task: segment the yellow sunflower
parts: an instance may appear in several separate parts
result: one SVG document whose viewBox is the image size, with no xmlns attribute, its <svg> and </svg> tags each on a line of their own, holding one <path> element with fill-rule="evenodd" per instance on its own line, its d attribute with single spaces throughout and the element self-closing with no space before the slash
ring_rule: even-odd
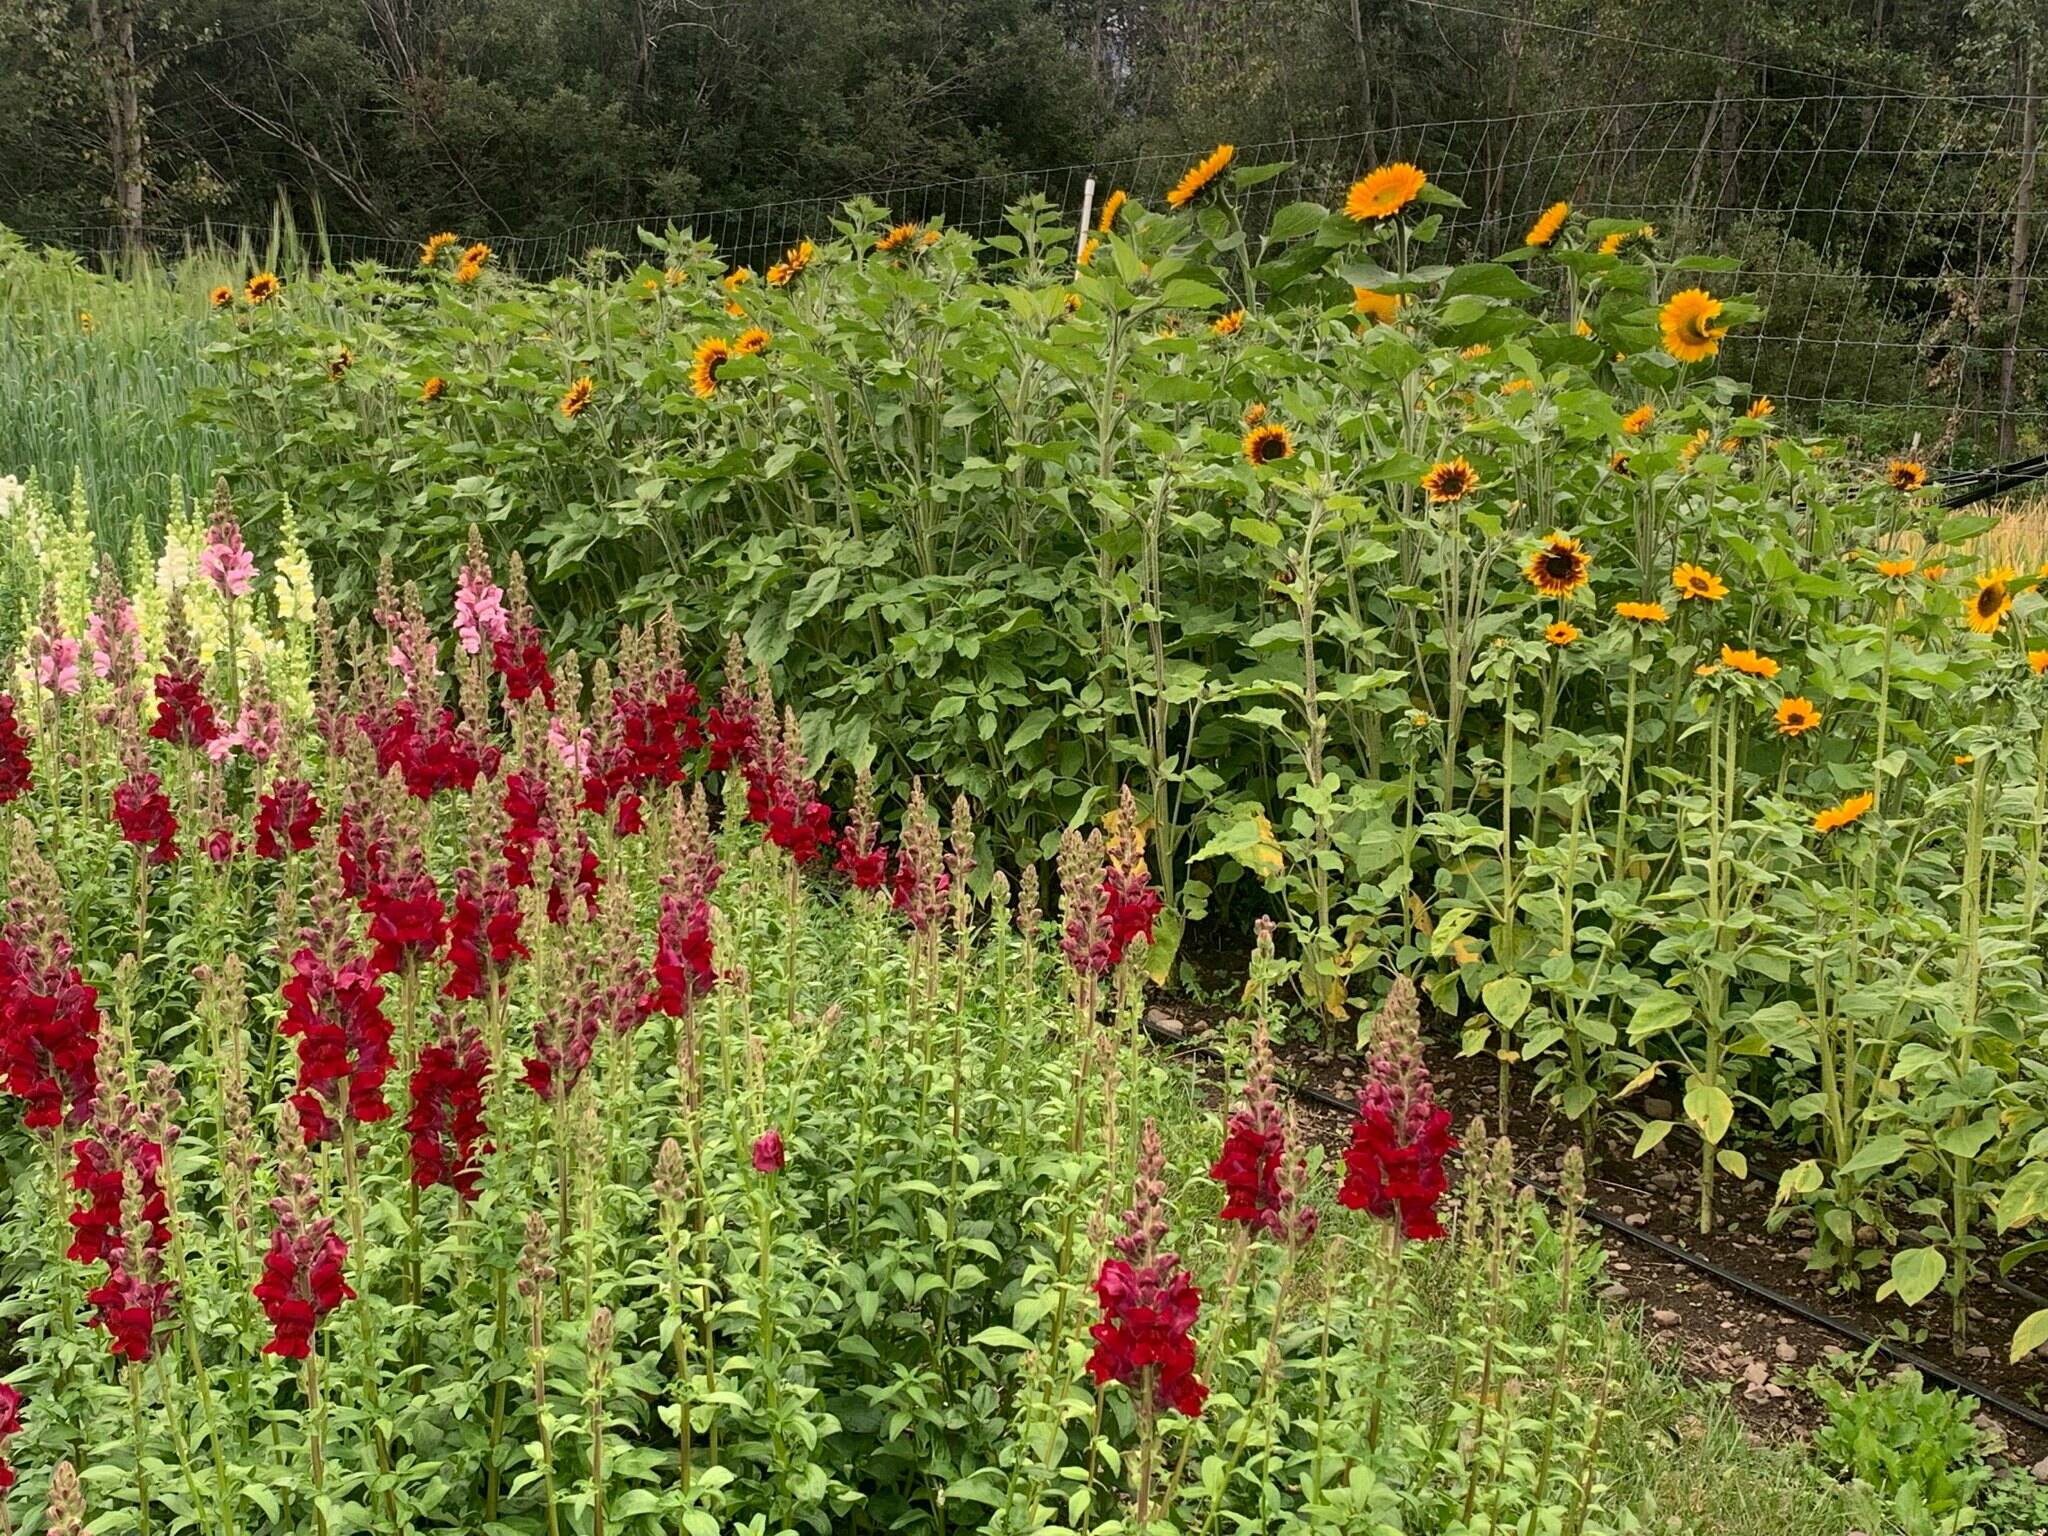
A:
<svg viewBox="0 0 2048 1536">
<path fill-rule="evenodd" d="M 729 293 L 734 292 L 752 280 L 754 273 L 750 267 L 741 266 L 733 269 L 720 279 L 720 283 Z"/>
<path fill-rule="evenodd" d="M 1653 225 L 1643 224 L 1634 229 L 1613 232 L 1603 237 L 1598 248 L 1600 254 L 1610 256 L 1622 255 L 1638 246 L 1654 240 L 1657 232 Z"/>
<path fill-rule="evenodd" d="M 734 341 L 733 350 L 736 355 L 750 356 L 759 355 L 768 349 L 772 340 L 771 334 L 765 329 L 757 326 L 743 331 Z"/>
<path fill-rule="evenodd" d="M 493 253 L 492 249 L 486 242 L 476 241 L 465 247 L 461 257 L 462 264 L 480 268 L 488 262 Z"/>
<path fill-rule="evenodd" d="M 1244 458 L 1255 467 L 1270 464 L 1293 456 L 1295 450 L 1291 436 L 1284 426 L 1263 421 L 1244 434 L 1241 446 Z"/>
<path fill-rule="evenodd" d="M 1653 602 L 1620 601 L 1615 604 L 1614 611 L 1619 617 L 1641 624 L 1662 624 L 1668 622 L 1669 614 L 1662 603 Z"/>
<path fill-rule="evenodd" d="M 695 350 L 691 380 L 692 392 L 700 398 L 708 398 L 716 392 L 718 371 L 732 357 L 732 349 L 726 338 L 714 336 L 706 339 Z"/>
<path fill-rule="evenodd" d="M 433 265 L 443 250 L 457 243 L 458 238 L 452 231 L 442 231 L 431 236 L 421 245 L 419 265 L 423 267 L 429 267 Z"/>
<path fill-rule="evenodd" d="M 1545 597 L 1565 598 L 1589 582 L 1591 560 L 1578 539 L 1566 536 L 1561 532 L 1554 533 L 1528 557 L 1524 567 L 1525 578 Z"/>
<path fill-rule="evenodd" d="M 1184 208 L 1200 196 L 1230 163 L 1234 155 L 1234 145 L 1220 143 L 1212 152 L 1187 171 L 1167 194 L 1168 205 L 1177 210 Z"/>
<path fill-rule="evenodd" d="M 1459 354 L 1461 360 L 1474 361 L 1490 356 L 1492 348 L 1484 343 L 1475 343 L 1462 349 Z"/>
<path fill-rule="evenodd" d="M 330 357 L 327 370 L 330 381 L 338 381 L 344 377 L 353 364 L 354 359 L 352 351 L 347 345 L 341 345 Z"/>
<path fill-rule="evenodd" d="M 1815 729 L 1821 724 L 1823 716 L 1806 697 L 1794 696 L 1781 699 L 1775 709 L 1775 718 L 1780 735 L 1795 738 Z"/>
<path fill-rule="evenodd" d="M 1752 649 L 1740 649 L 1723 644 L 1720 651 L 1721 664 L 1739 672 L 1765 679 L 1775 678 L 1779 670 L 1779 664 L 1774 660 Z"/>
<path fill-rule="evenodd" d="M 1100 240 L 1096 237 L 1090 237 L 1084 242 L 1077 260 L 1077 265 L 1085 268 L 1091 265 L 1095 255 L 1100 245 Z"/>
<path fill-rule="evenodd" d="M 1348 218 L 1361 222 L 1388 218 L 1409 205 L 1427 185 L 1427 175 L 1412 163 L 1400 162 L 1375 169 L 1350 186 L 1344 210 Z"/>
<path fill-rule="evenodd" d="M 1580 637 L 1580 631 L 1566 620 L 1556 620 L 1545 628 L 1544 637 L 1549 644 L 1559 648 L 1568 647 Z"/>
<path fill-rule="evenodd" d="M 1630 475 L 1630 468 L 1629 455 L 1624 451 L 1617 451 L 1611 456 L 1609 467 L 1611 473 L 1626 477 Z"/>
<path fill-rule="evenodd" d="M 470 285 L 477 281 L 483 269 L 481 262 L 472 262 L 466 259 L 459 263 L 454 274 L 454 280 L 461 285 Z"/>
<path fill-rule="evenodd" d="M 437 375 L 428 378 L 422 385 L 419 394 L 419 400 L 423 403 L 430 403 L 440 399 L 445 392 L 446 386 L 445 380 Z"/>
<path fill-rule="evenodd" d="M 594 393 L 593 381 L 588 375 L 577 379 L 563 395 L 558 407 L 564 418 L 572 420 L 584 411 L 590 402 Z"/>
<path fill-rule="evenodd" d="M 1875 802 L 1872 793 L 1864 792 L 1850 797 L 1835 806 L 1822 809 L 1813 816 L 1813 827 L 1820 833 L 1825 835 L 1849 826 L 1871 810 Z"/>
<path fill-rule="evenodd" d="M 1966 618 L 1969 628 L 1979 634 L 1993 634 L 1999 629 L 2003 619 L 2014 603 L 2010 583 L 2018 573 L 2011 567 L 2001 566 L 1976 577 L 1977 591 L 1971 602 Z"/>
<path fill-rule="evenodd" d="M 217 310 L 226 308 L 232 305 L 234 297 L 233 290 L 224 284 L 211 288 L 208 298 L 210 306 Z"/>
<path fill-rule="evenodd" d="M 1535 221 L 1525 235 L 1525 245 L 1534 248 L 1548 247 L 1555 239 L 1561 230 L 1570 212 L 1570 204 L 1561 200 L 1549 206 Z"/>
<path fill-rule="evenodd" d="M 1917 567 L 1916 560 L 1909 558 L 1900 558 L 1877 561 L 1875 568 L 1880 577 L 1886 579 L 1897 579 L 1912 575 Z"/>
<path fill-rule="evenodd" d="M 921 234 L 921 226 L 915 222 L 896 224 L 874 241 L 874 249 L 878 252 L 890 252 L 910 243 Z"/>
<path fill-rule="evenodd" d="M 1722 601 L 1728 594 L 1729 588 L 1717 575 L 1697 564 L 1681 563 L 1673 568 L 1672 583 L 1681 600 L 1697 599 L 1712 602 Z"/>
<path fill-rule="evenodd" d="M 1662 307 L 1659 317 L 1660 331 L 1665 350 L 1674 358 L 1685 363 L 1699 362 L 1715 356 L 1728 327 L 1714 323 L 1723 312 L 1722 302 L 1701 288 L 1690 288 L 1673 295 Z"/>
<path fill-rule="evenodd" d="M 1640 435 L 1648 429 L 1655 419 L 1655 407 L 1647 402 L 1638 406 L 1622 419 L 1621 428 L 1626 435 Z"/>
<path fill-rule="evenodd" d="M 1770 396 L 1761 396 L 1751 403 L 1745 414 L 1751 420 L 1763 420 L 1769 418 L 1775 413 L 1775 405 Z"/>
<path fill-rule="evenodd" d="M 1421 478 L 1420 483 L 1432 503 L 1448 503 L 1457 501 L 1477 489 L 1480 483 L 1476 470 L 1462 455 L 1451 460 L 1435 463 Z"/>
<path fill-rule="evenodd" d="M 2048 671 L 2048 649 L 2030 649 L 2027 653 L 2028 666 L 2034 675 L 2039 676 Z"/>
<path fill-rule="evenodd" d="M 1212 323 L 1212 332 L 1219 337 L 1234 336 L 1240 332 L 1244 323 L 1245 312 L 1241 307 L 1223 315 Z"/>
<path fill-rule="evenodd" d="M 1120 188 L 1112 191 L 1103 204 L 1097 226 L 1099 232 L 1105 234 L 1112 233 L 1117 216 L 1127 201 L 1127 193 Z"/>
<path fill-rule="evenodd" d="M 1894 459 L 1888 463 L 1887 474 L 1889 482 L 1893 488 L 1902 492 L 1918 491 L 1928 483 L 1928 475 L 1924 466 L 1915 460 Z"/>
<path fill-rule="evenodd" d="M 1265 419 L 1268 409 L 1264 402 L 1254 402 L 1246 408 L 1242 415 L 1242 421 L 1245 426 L 1252 427 L 1257 425 Z"/>
<path fill-rule="evenodd" d="M 281 287 L 280 280 L 271 272 L 266 270 L 257 273 L 247 281 L 244 291 L 245 300 L 252 306 L 260 306 L 275 298 Z"/>
<path fill-rule="evenodd" d="M 770 267 L 765 281 L 771 286 L 780 287 L 785 286 L 808 267 L 815 254 L 814 242 L 804 239 L 786 250 L 782 260 Z"/>
<path fill-rule="evenodd" d="M 1353 286 L 1353 311 L 1371 316 L 1378 323 L 1391 324 L 1395 319 L 1402 304 L 1402 295 L 1388 294 L 1364 287 Z"/>
</svg>

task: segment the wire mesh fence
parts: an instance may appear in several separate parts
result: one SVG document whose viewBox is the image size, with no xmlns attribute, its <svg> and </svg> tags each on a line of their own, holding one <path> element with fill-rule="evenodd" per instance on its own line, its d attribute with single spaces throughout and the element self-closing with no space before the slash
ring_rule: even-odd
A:
<svg viewBox="0 0 2048 1536">
<path fill-rule="evenodd" d="M 1919 434 L 1930 457 L 1975 461 L 1996 449 L 2002 421 L 2020 442 L 2048 437 L 2048 326 L 2027 324 L 2041 220 L 2016 247 L 2022 100 L 2008 95 L 1941 97 L 1871 89 L 1796 95 L 1649 100 L 1404 124 L 1365 132 L 1238 147 L 1238 165 L 1286 161 L 1287 171 L 1242 193 L 1246 223 L 1256 229 L 1280 206 L 1302 199 L 1336 203 L 1347 183 L 1375 163 L 1411 159 L 1466 204 L 1445 219 L 1447 246 L 1459 259 L 1514 248 L 1534 215 L 1561 198 L 1591 216 L 1640 219 L 1657 227 L 1663 251 L 1714 251 L 1739 263 L 1717 286 L 1757 294 L 1765 317 L 1725 348 L 1724 369 L 1798 416 L 1900 439 Z M 837 195 L 589 222 L 547 236 L 493 236 L 500 257 L 529 275 L 557 274 L 597 251 L 637 252 L 639 230 L 672 224 L 714 243 L 729 261 L 763 267 L 799 238 L 819 235 L 844 203 Z M 861 191 L 904 220 L 937 221 L 983 236 L 999 231 L 1008 206 L 1037 194 L 1078 220 L 1087 177 L 1156 203 L 1202 146 L 1174 152 Z M 400 236 L 325 233 L 318 243 L 326 261 L 410 264 L 417 246 Z M 202 242 L 274 246 L 275 225 L 148 229 L 146 236 L 167 255 Z M 92 231 L 28 231 L 46 241 L 90 247 Z"/>
</svg>

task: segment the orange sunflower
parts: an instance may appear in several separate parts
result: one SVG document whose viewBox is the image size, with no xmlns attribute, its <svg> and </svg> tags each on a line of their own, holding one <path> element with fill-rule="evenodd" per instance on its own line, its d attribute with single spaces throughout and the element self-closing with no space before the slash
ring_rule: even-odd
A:
<svg viewBox="0 0 2048 1536">
<path fill-rule="evenodd" d="M 594 383 L 588 375 L 577 379 L 563 395 L 558 407 L 564 418 L 572 420 L 584 411 L 590 402 L 594 393 Z"/>
<path fill-rule="evenodd" d="M 1621 428 L 1626 435 L 1640 435 L 1647 430 L 1655 419 L 1655 407 L 1647 402 L 1638 406 L 1622 419 Z"/>
<path fill-rule="evenodd" d="M 921 234 L 921 226 L 914 222 L 894 225 L 874 241 L 874 249 L 878 252 L 890 252 L 910 243 Z"/>
<path fill-rule="evenodd" d="M 1242 329 L 1245 318 L 1245 312 L 1241 307 L 1223 315 L 1212 323 L 1212 332 L 1219 337 L 1227 337 L 1237 335 Z"/>
<path fill-rule="evenodd" d="M 446 390 L 445 380 L 439 375 L 429 377 L 422 385 L 418 397 L 421 402 L 430 403 L 440 399 Z"/>
<path fill-rule="evenodd" d="M 1234 145 L 1220 143 L 1212 152 L 1187 171 L 1167 194 L 1168 205 L 1176 210 L 1185 208 L 1204 192 L 1230 163 L 1234 155 Z"/>
<path fill-rule="evenodd" d="M 1427 176 L 1420 168 L 1406 161 L 1376 168 L 1349 188 L 1344 213 L 1354 221 L 1362 222 L 1387 218 L 1409 205 L 1427 185 Z"/>
<path fill-rule="evenodd" d="M 2048 649 L 2030 649 L 2027 653 L 2028 666 L 2034 675 L 2039 676 L 2048 671 Z"/>
<path fill-rule="evenodd" d="M 1782 698 L 1775 708 L 1775 718 L 1780 735 L 1795 738 L 1815 729 L 1820 725 L 1823 717 L 1810 700 L 1802 696 Z"/>
<path fill-rule="evenodd" d="M 1775 412 L 1775 404 L 1769 396 L 1761 396 L 1751 403 L 1745 413 L 1748 419 L 1763 420 L 1772 416 Z"/>
<path fill-rule="evenodd" d="M 281 287 L 280 280 L 271 272 L 267 270 L 257 273 L 248 280 L 244 290 L 245 299 L 251 306 L 260 306 L 275 298 Z"/>
<path fill-rule="evenodd" d="M 443 250 L 457 243 L 458 237 L 451 231 L 442 231 L 431 236 L 421 245 L 419 263 L 420 267 L 429 267 L 433 265 Z"/>
<path fill-rule="evenodd" d="M 1969 628 L 1977 634 L 1995 634 L 2014 603 L 2010 584 L 2017 573 L 2012 567 L 2002 566 L 1976 576 L 1977 591 L 1971 602 L 1966 618 Z"/>
<path fill-rule="evenodd" d="M 1898 558 L 1878 561 L 1874 567 L 1881 578 L 1896 579 L 1912 575 L 1917 567 L 1917 562 L 1910 558 Z"/>
<path fill-rule="evenodd" d="M 1720 651 L 1721 664 L 1739 672 L 1765 679 L 1775 678 L 1779 670 L 1779 664 L 1774 660 L 1752 649 L 1739 649 L 1723 644 Z"/>
<path fill-rule="evenodd" d="M 1868 813 L 1875 805 L 1874 797 L 1869 791 L 1849 797 L 1837 805 L 1822 809 L 1813 816 L 1813 827 L 1824 835 L 1847 827 Z"/>
<path fill-rule="evenodd" d="M 1293 456 L 1295 450 L 1291 436 L 1284 426 L 1263 421 L 1244 434 L 1241 446 L 1244 457 L 1254 466 L 1268 465 Z"/>
<path fill-rule="evenodd" d="M 1912 492 L 1923 488 L 1928 482 L 1928 474 L 1924 466 L 1917 461 L 1905 459 L 1893 459 L 1888 464 L 1887 477 L 1892 487 L 1900 492 Z"/>
<path fill-rule="evenodd" d="M 1613 232 L 1603 237 L 1598 248 L 1600 255 L 1617 256 L 1625 254 L 1636 247 L 1654 241 L 1657 232 L 1653 225 L 1643 224 L 1634 229 Z"/>
<path fill-rule="evenodd" d="M 733 355 L 731 345 L 725 338 L 715 336 L 705 339 L 695 350 L 691 380 L 692 392 L 700 398 L 708 398 L 716 392 L 718 372 Z"/>
<path fill-rule="evenodd" d="M 1662 603 L 1652 602 L 1620 601 L 1615 604 L 1614 611 L 1621 618 L 1644 624 L 1662 624 L 1668 622 L 1669 614 Z"/>
<path fill-rule="evenodd" d="M 1611 473 L 1626 477 L 1630 475 L 1629 455 L 1623 451 L 1617 451 L 1611 456 L 1609 467 Z"/>
<path fill-rule="evenodd" d="M 1550 205 L 1535 221 L 1525 235 L 1525 245 L 1532 248 L 1546 248 L 1556 239 L 1570 212 L 1570 203 L 1561 200 Z"/>
<path fill-rule="evenodd" d="M 1547 597 L 1565 598 L 1589 582 L 1591 559 L 1579 540 L 1554 531 L 1551 536 L 1531 554 L 1525 563 L 1524 574 L 1538 592 Z"/>
<path fill-rule="evenodd" d="M 736 355 L 751 356 L 759 355 L 768 349 L 772 340 L 771 334 L 765 329 L 757 326 L 744 331 L 734 340 L 733 349 Z"/>
<path fill-rule="evenodd" d="M 1127 193 L 1120 188 L 1112 191 L 1103 204 L 1097 227 L 1099 232 L 1105 234 L 1112 232 L 1117 216 L 1127 201 Z"/>
<path fill-rule="evenodd" d="M 1476 490 L 1480 484 L 1478 473 L 1462 455 L 1449 460 L 1436 463 L 1422 476 L 1420 483 L 1427 493 L 1430 502 L 1439 504 L 1457 501 Z"/>
<path fill-rule="evenodd" d="M 1673 295 L 1662 307 L 1659 317 L 1660 331 L 1665 350 L 1678 361 L 1688 363 L 1703 361 L 1717 354 L 1721 339 L 1727 334 L 1727 326 L 1714 324 L 1723 312 L 1722 302 L 1701 288 L 1690 288 Z"/>
<path fill-rule="evenodd" d="M 233 290 L 225 284 L 212 287 L 208 297 L 210 306 L 217 310 L 226 308 L 232 305 L 234 296 Z"/>
<path fill-rule="evenodd" d="M 1559 648 L 1568 647 L 1580 637 L 1580 631 L 1566 620 L 1557 620 L 1545 628 L 1544 637 L 1549 644 Z"/>
<path fill-rule="evenodd" d="M 1390 324 L 1395 320 L 1402 303 L 1402 296 L 1384 293 L 1364 287 L 1353 286 L 1353 307 L 1356 312 L 1368 315 L 1379 323 Z"/>
<path fill-rule="evenodd" d="M 1673 568 L 1671 582 L 1681 601 L 1688 600 L 1720 601 L 1728 595 L 1729 588 L 1717 575 L 1697 564 L 1681 563 Z"/>
<path fill-rule="evenodd" d="M 780 287 L 785 286 L 808 267 L 815 254 L 814 242 L 804 239 L 786 250 L 782 260 L 770 267 L 765 281 L 771 286 Z"/>
</svg>

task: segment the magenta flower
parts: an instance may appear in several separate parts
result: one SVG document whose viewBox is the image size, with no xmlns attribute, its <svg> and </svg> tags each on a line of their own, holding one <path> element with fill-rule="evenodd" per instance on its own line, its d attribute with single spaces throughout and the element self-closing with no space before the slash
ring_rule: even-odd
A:
<svg viewBox="0 0 2048 1536">
<path fill-rule="evenodd" d="M 202 576 L 226 598 L 233 599 L 248 595 L 253 588 L 256 568 L 253 558 L 243 541 L 238 524 L 231 516 L 221 515 L 216 518 L 208 530 L 207 542 L 201 554 L 199 563 Z"/>
<path fill-rule="evenodd" d="M 509 617 L 504 604 L 504 590 L 492 581 L 488 569 L 464 565 L 455 594 L 455 630 L 464 653 L 474 655 L 480 653 L 487 642 L 495 649 L 497 642 L 510 639 Z"/>
<path fill-rule="evenodd" d="M 780 1173 L 785 1167 L 785 1147 L 779 1129 L 771 1128 L 755 1140 L 752 1149 L 752 1163 L 756 1172 L 764 1174 Z"/>
</svg>

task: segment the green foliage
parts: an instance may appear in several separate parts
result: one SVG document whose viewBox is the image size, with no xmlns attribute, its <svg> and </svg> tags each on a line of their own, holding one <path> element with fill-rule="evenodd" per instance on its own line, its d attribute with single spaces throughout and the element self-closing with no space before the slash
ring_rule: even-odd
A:
<svg viewBox="0 0 2048 1536">
<path fill-rule="evenodd" d="M 1876 1495 L 1884 1514 L 1912 1536 L 1969 1528 L 1973 1501 L 1992 1476 L 1984 1464 L 1970 1406 L 1956 1393 L 1925 1388 L 1917 1371 L 1901 1370 L 1880 1380 L 1852 1371 L 1846 1378 L 1834 1368 L 1816 1366 L 1805 1378 L 1829 1417 L 1814 1433 L 1815 1453 Z"/>
</svg>

